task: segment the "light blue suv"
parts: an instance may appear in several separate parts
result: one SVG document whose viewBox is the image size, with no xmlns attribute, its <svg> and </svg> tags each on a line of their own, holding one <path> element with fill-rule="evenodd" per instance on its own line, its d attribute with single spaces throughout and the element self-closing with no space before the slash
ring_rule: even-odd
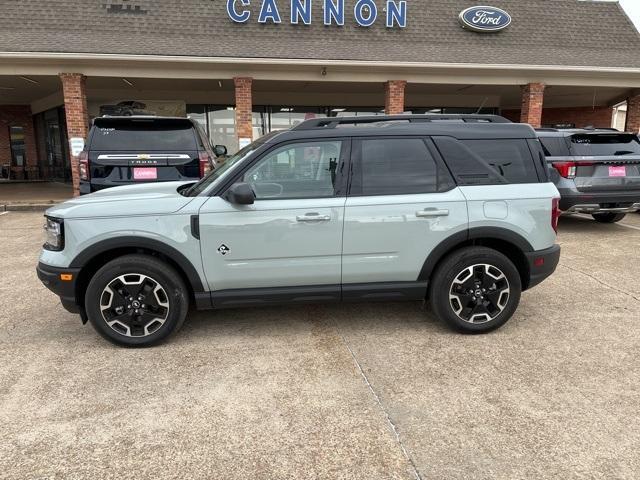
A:
<svg viewBox="0 0 640 480">
<path fill-rule="evenodd" d="M 202 309 L 308 302 L 430 300 L 435 315 L 462 332 L 487 332 L 504 324 L 516 310 L 521 292 L 541 282 L 555 270 L 561 249 L 555 244 L 559 193 L 549 178 L 542 149 L 532 128 L 493 115 L 403 116 L 312 119 L 288 131 L 272 133 L 247 146 L 198 183 L 171 182 L 117 187 L 71 200 L 46 211 L 47 239 L 36 271 L 44 284 L 58 295 L 66 309 L 78 313 L 108 340 L 128 347 L 158 343 L 181 326 L 190 306 Z"/>
</svg>

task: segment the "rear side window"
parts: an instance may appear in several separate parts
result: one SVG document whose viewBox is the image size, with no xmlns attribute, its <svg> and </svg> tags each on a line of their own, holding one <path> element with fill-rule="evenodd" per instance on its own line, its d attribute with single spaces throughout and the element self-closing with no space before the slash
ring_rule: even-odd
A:
<svg viewBox="0 0 640 480">
<path fill-rule="evenodd" d="M 147 121 L 143 120 L 101 121 L 97 120 L 94 126 L 90 148 L 94 150 L 119 151 L 123 150 L 146 151 L 191 151 L 198 150 L 196 134 L 191 123 L 184 121 Z"/>
<path fill-rule="evenodd" d="M 441 192 L 453 188 L 453 183 L 449 175 L 436 161 L 428 149 L 424 139 L 420 138 L 396 138 L 386 138 L 364 139 L 354 142 L 354 154 L 355 162 L 353 168 L 350 193 L 354 195 L 386 195 Z"/>
<path fill-rule="evenodd" d="M 503 176 L 499 175 L 495 169 L 480 156 L 474 152 L 471 148 L 460 141 L 452 137 L 432 137 L 440 153 L 446 162 L 458 185 L 487 185 L 504 184 L 509 182 Z"/>
<path fill-rule="evenodd" d="M 529 147 L 525 139 L 494 139 L 490 140 L 464 140 L 463 143 L 479 156 L 496 171 L 499 175 L 503 177 L 510 183 L 538 183 L 539 179 Z"/>
<path fill-rule="evenodd" d="M 571 136 L 571 148 L 573 155 L 580 156 L 612 156 L 635 155 L 640 155 L 640 143 L 638 137 L 632 134 L 576 134 Z"/>
</svg>

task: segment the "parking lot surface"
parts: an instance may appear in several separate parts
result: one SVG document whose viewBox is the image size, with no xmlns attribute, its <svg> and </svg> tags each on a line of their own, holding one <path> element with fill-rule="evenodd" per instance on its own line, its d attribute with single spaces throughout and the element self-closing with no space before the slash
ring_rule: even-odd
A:
<svg viewBox="0 0 640 480">
<path fill-rule="evenodd" d="M 439 323 L 418 303 L 295 306 L 193 313 L 181 331 L 160 347 L 132 351 L 112 346 L 60 306 L 58 299 L 41 285 L 34 271 L 42 238 L 42 214 L 10 212 L 0 216 L 0 478 L 248 478 L 395 479 L 640 478 L 640 214 L 629 215 L 620 225 L 601 225 L 584 216 L 561 218 L 559 242 L 564 249 L 558 271 L 541 285 L 523 295 L 519 311 L 502 329 L 488 335 L 467 336 L 454 333 Z"/>
</svg>

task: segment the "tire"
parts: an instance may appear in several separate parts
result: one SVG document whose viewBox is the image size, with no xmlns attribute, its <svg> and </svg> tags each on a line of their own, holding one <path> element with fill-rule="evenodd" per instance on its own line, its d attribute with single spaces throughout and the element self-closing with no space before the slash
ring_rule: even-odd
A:
<svg viewBox="0 0 640 480">
<path fill-rule="evenodd" d="M 613 213 L 610 212 L 606 213 L 596 213 L 592 214 L 594 220 L 600 223 L 615 223 L 621 221 L 627 215 L 624 213 Z"/>
<path fill-rule="evenodd" d="M 89 320 L 96 331 L 109 341 L 118 345 L 129 347 L 144 347 L 154 345 L 162 341 L 181 327 L 186 317 L 189 305 L 188 291 L 180 275 L 169 265 L 153 257 L 145 255 L 127 255 L 110 261 L 97 271 L 89 283 L 85 297 L 85 307 Z"/>
<path fill-rule="evenodd" d="M 448 255 L 439 265 L 432 278 L 430 293 L 430 299 L 433 311 L 437 317 L 456 330 L 465 333 L 485 333 L 496 329 L 505 324 L 511 317 L 519 304 L 522 286 L 520 275 L 513 263 L 502 253 L 486 247 L 464 247 Z M 480 294 L 480 301 L 476 292 Z"/>
</svg>

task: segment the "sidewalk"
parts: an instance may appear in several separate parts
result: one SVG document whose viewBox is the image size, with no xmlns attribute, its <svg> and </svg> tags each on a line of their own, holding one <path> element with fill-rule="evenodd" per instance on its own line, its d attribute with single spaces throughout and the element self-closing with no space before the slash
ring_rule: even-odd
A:
<svg viewBox="0 0 640 480">
<path fill-rule="evenodd" d="M 19 209 L 42 209 L 53 204 L 59 203 L 72 197 L 72 186 L 68 184 L 53 182 L 25 182 L 23 183 L 0 183 L 0 210 Z"/>
</svg>

